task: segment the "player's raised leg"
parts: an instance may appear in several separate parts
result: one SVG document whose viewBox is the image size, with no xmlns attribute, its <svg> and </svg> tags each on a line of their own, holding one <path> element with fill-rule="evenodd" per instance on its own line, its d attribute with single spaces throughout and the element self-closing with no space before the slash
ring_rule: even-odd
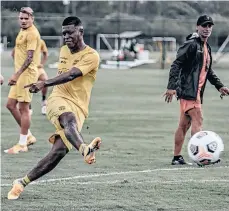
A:
<svg viewBox="0 0 229 211">
<path fill-rule="evenodd" d="M 78 128 L 76 119 L 74 113 L 70 112 L 67 112 L 60 115 L 59 120 L 61 126 L 64 130 L 64 133 L 67 139 L 72 145 L 74 147 L 84 156 L 84 160 L 89 164 L 91 164 L 95 162 L 95 151 L 99 149 L 101 144 L 101 138 L 98 137 L 93 140 L 89 145 L 85 144 L 82 136 L 78 130 L 77 128 Z"/>
<path fill-rule="evenodd" d="M 69 151 L 65 138 L 62 139 L 60 135 L 56 135 L 55 138 L 52 149 L 51 150 L 46 157 L 41 160 L 34 169 L 27 174 L 24 178 L 18 179 L 14 181 L 12 189 L 8 192 L 8 199 L 17 199 L 23 191 L 25 186 L 27 186 L 31 182 L 36 180 L 49 172 L 54 169 L 61 160 Z M 60 125 L 61 125 L 64 131 L 64 135 L 68 140 L 84 157 L 85 162 L 89 164 L 95 163 L 95 151 L 98 150 L 101 144 L 101 139 L 97 137 L 88 145 L 84 143 L 82 136 L 77 129 L 77 122 L 74 114 L 70 112 L 62 114 L 59 118 Z"/>
</svg>

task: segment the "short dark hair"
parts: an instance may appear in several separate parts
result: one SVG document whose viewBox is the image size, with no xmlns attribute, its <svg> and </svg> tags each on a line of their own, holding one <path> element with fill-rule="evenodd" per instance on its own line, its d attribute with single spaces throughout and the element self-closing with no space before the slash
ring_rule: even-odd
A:
<svg viewBox="0 0 229 211">
<path fill-rule="evenodd" d="M 82 25 L 82 23 L 80 19 L 78 17 L 74 16 L 70 16 L 70 17 L 65 18 L 62 24 L 62 26 L 70 25 L 74 24 L 72 25 L 78 26 Z"/>
</svg>

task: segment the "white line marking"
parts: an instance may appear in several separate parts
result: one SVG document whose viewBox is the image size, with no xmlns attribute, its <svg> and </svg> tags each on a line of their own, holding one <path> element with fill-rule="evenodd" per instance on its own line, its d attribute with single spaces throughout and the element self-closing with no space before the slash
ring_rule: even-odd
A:
<svg viewBox="0 0 229 211">
<path fill-rule="evenodd" d="M 101 184 L 109 184 L 107 185 L 116 184 L 128 184 L 132 183 L 137 184 L 149 183 L 160 184 L 168 184 L 173 185 L 187 183 L 229 183 L 229 180 L 212 179 L 210 180 L 199 180 L 191 179 L 189 180 L 169 180 L 165 181 L 161 180 L 147 180 L 143 181 L 129 180 L 120 180 L 102 181 L 96 181 L 78 182 L 74 182 L 74 185 L 84 185 Z M 47 184 L 41 183 L 34 183 L 36 182 L 30 184 L 35 185 L 45 185 Z M 3 184 L 2 187 L 7 187 L 12 186 L 12 184 Z M 46 182 L 48 182 L 47 180 Z"/>
<path fill-rule="evenodd" d="M 121 184 L 128 183 L 136 183 L 140 184 L 142 183 L 146 183 L 169 184 L 173 184 L 190 183 L 207 183 L 211 182 L 228 183 L 229 181 L 229 180 L 212 179 L 208 180 L 200 180 L 191 179 L 187 180 L 169 180 L 165 181 L 161 180 L 147 180 L 143 181 L 131 180 L 120 180 L 102 181 L 95 181 L 79 182 L 73 183 L 75 184 L 82 185 L 99 184 L 110 184 L 123 183 Z"/>
<path fill-rule="evenodd" d="M 124 175 L 132 174 L 147 173 L 163 171 L 175 171 L 194 170 L 203 170 L 214 169 L 213 168 L 209 167 L 183 167 L 179 168 L 172 168 L 156 169 L 152 169 L 136 171 L 117 172 L 103 173 L 99 174 L 94 174 L 80 175 L 76 176 L 59 178 L 42 180 L 35 182 L 29 183 L 32 185 L 38 185 L 44 183 L 57 182 L 73 180 L 75 179 L 101 177 L 105 176 Z M 125 182 L 125 180 L 112 180 L 114 181 L 98 182 L 89 181 L 87 182 L 76 182 L 76 184 L 84 184 L 107 183 L 109 184 L 121 182 Z M 218 182 L 216 181 L 228 182 L 229 180 L 181 180 L 181 183 L 187 181 L 194 181 L 192 182 L 199 181 L 204 181 L 208 182 L 212 181 Z M 221 166 L 219 167 L 214 167 L 215 170 L 216 169 L 218 169 L 229 168 L 229 166 Z M 171 183 L 175 183 L 178 181 L 156 181 L 156 183 L 168 182 Z M 1 187 L 11 186 L 13 184 L 1 184 Z"/>
<path fill-rule="evenodd" d="M 119 184 L 131 183 L 138 184 L 147 183 L 164 184 L 175 184 L 192 183 L 211 183 L 215 182 L 222 183 L 228 183 L 229 181 L 229 180 L 212 179 L 210 180 L 197 180 L 192 179 L 188 180 L 178 180 L 180 181 L 174 180 L 169 180 L 165 181 L 161 180 L 147 180 L 143 181 L 129 180 L 120 180 L 102 181 L 95 181 L 81 182 L 77 182 L 73 184 L 79 185 L 83 185 L 100 184 L 114 184 L 121 183 Z"/>
<path fill-rule="evenodd" d="M 123 179 L 123 180 L 98 181 L 94 181 L 80 182 L 74 182 L 74 185 L 84 185 L 101 184 L 109 184 L 107 185 L 114 184 L 128 184 L 132 183 L 137 184 L 149 183 L 160 184 L 175 184 L 192 183 L 228 183 L 229 181 L 229 180 L 212 179 L 210 180 L 197 180 L 193 179 L 187 180 L 178 180 L 180 181 L 174 180 L 169 180 L 165 181 L 161 180 L 147 180 L 143 181 L 131 180 L 127 180 Z M 43 183 L 33 183 L 33 185 L 46 185 Z"/>
</svg>

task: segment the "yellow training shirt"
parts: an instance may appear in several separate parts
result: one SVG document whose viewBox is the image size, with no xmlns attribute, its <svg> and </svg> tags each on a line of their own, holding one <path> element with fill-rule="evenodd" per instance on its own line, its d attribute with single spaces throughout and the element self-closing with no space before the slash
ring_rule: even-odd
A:
<svg viewBox="0 0 229 211">
<path fill-rule="evenodd" d="M 34 50 L 33 59 L 33 60 L 29 66 L 28 68 L 32 69 L 37 70 L 37 67 L 40 63 L 41 43 L 40 34 L 36 27 L 33 24 L 32 26 L 25 30 L 23 30 L 21 29 L 16 39 L 15 52 L 15 56 L 14 60 L 15 66 L 15 72 L 16 72 L 21 68 L 25 61 L 27 57 L 27 52 L 30 50 Z"/>
<path fill-rule="evenodd" d="M 71 101 L 76 105 L 80 107 L 86 118 L 88 115 L 88 109 L 91 93 L 92 88 L 95 80 L 97 71 L 99 66 L 99 54 L 95 50 L 88 46 L 83 50 L 79 52 L 72 54 L 66 44 L 61 49 L 59 58 L 58 71 L 58 75 L 68 71 L 73 67 L 80 69 L 83 75 L 82 76 L 64 84 L 54 86 L 53 90 L 49 98 L 58 96 L 67 99 Z"/>
</svg>

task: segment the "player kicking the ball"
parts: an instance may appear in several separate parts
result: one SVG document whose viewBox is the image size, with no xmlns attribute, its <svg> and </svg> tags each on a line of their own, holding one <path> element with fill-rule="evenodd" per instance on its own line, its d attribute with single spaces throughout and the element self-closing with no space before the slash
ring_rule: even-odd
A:
<svg viewBox="0 0 229 211">
<path fill-rule="evenodd" d="M 61 48 L 59 60 L 58 73 L 57 77 L 44 81 L 39 81 L 36 83 L 30 84 L 24 87 L 29 87 L 30 92 L 36 93 L 44 88 L 44 87 L 55 86 L 50 96 L 47 101 L 47 115 L 52 124 L 56 127 L 56 132 L 48 139 L 53 145 L 51 151 L 23 178 L 15 180 L 11 189 L 8 194 L 8 199 L 17 199 L 29 183 L 41 177 L 54 169 L 61 160 L 68 153 L 72 146 L 78 150 L 84 157 L 85 162 L 92 165 L 95 161 L 95 151 L 99 149 L 101 144 L 101 139 L 98 137 L 93 140 L 89 145 L 85 144 L 80 132 L 82 128 L 85 119 L 88 115 L 88 108 L 91 92 L 98 68 L 99 64 L 99 55 L 95 50 L 85 44 L 83 38 L 83 27 L 80 19 L 76 17 L 67 17 L 62 24 L 62 31 L 64 40 L 66 45 Z"/>
</svg>

